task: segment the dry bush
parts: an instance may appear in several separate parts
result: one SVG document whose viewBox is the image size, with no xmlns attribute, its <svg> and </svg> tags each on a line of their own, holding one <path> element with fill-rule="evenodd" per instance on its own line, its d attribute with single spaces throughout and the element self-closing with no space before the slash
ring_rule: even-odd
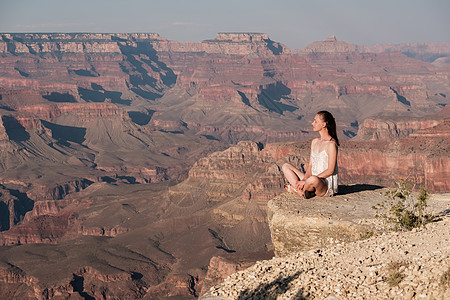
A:
<svg viewBox="0 0 450 300">
<path fill-rule="evenodd" d="M 422 186 L 417 193 L 417 181 L 409 181 L 406 179 L 402 179 L 395 182 L 396 187 L 393 189 L 386 192 L 386 200 L 371 207 L 377 211 L 375 216 L 384 219 L 389 226 L 395 231 L 402 230 L 410 230 L 422 226 L 427 223 L 432 221 L 434 218 L 432 215 L 425 212 L 429 195 L 427 191 Z"/>
<path fill-rule="evenodd" d="M 404 266 L 405 267 L 409 266 L 407 262 L 401 262 L 395 261 L 397 262 L 392 262 L 388 264 L 387 269 L 387 275 L 385 280 L 389 286 L 396 286 L 402 281 L 405 276 L 404 274 L 400 272 L 400 268 Z"/>
<path fill-rule="evenodd" d="M 445 289 L 450 288 L 450 265 L 447 270 L 442 275 L 440 279 L 440 285 Z"/>
</svg>

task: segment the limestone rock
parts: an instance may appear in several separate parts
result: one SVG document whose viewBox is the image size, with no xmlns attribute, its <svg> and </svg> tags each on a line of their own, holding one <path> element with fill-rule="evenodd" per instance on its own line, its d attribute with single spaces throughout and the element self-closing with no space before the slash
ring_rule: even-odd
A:
<svg viewBox="0 0 450 300">
<path fill-rule="evenodd" d="M 373 218 L 374 211 L 370 208 L 382 199 L 382 191 L 361 191 L 356 197 L 353 192 L 331 197 L 317 197 L 307 200 L 296 194 L 285 193 L 278 196 L 268 202 L 268 220 L 276 256 L 284 256 L 301 251 L 325 247 L 343 242 L 356 241 L 369 231 L 376 230 L 369 226 L 360 224 L 363 219 Z"/>
</svg>

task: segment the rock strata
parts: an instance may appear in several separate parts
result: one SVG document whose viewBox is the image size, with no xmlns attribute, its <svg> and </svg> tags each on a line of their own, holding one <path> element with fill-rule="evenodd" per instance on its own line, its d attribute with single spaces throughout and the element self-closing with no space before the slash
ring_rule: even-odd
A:
<svg viewBox="0 0 450 300">
<path fill-rule="evenodd" d="M 444 122 L 437 117 L 433 119 L 429 118 L 404 118 L 372 117 L 364 120 L 360 126 L 355 140 L 393 140 L 410 136 L 414 136 L 414 133 L 418 131 L 434 127 Z"/>
</svg>

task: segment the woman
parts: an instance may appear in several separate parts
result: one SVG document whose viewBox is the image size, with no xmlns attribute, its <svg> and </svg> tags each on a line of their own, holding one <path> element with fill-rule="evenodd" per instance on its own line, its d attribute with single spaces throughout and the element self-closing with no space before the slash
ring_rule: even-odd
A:
<svg viewBox="0 0 450 300">
<path fill-rule="evenodd" d="M 311 144 L 311 153 L 309 163 L 305 174 L 290 164 L 286 163 L 282 166 L 282 170 L 286 179 L 290 184 L 284 186 L 287 191 L 297 193 L 307 199 L 316 196 L 332 196 L 337 193 L 338 183 L 338 175 L 337 158 L 339 142 L 336 132 L 336 123 L 332 114 L 327 111 L 319 111 L 316 115 L 312 124 L 314 130 L 320 134 L 320 138 L 315 138 Z"/>
</svg>

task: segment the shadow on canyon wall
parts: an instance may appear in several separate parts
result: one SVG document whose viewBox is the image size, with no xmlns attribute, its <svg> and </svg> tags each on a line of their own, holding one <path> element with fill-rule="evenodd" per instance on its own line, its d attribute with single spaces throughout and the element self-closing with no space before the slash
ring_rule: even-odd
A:
<svg viewBox="0 0 450 300">
<path fill-rule="evenodd" d="M 7 134 L 10 140 L 17 142 L 23 142 L 29 140 L 30 136 L 29 134 L 16 118 L 12 116 L 8 116 L 4 115 L 6 116 L 2 116 L 2 120 L 5 127 L 6 134 Z"/>
<path fill-rule="evenodd" d="M 122 64 L 120 66 L 123 72 L 129 75 L 130 84 L 133 86 L 129 89 L 146 100 L 155 100 L 163 96 L 163 92 L 159 86 L 157 80 L 149 75 L 148 69 L 158 73 L 165 86 L 173 86 L 176 82 L 177 77 L 175 74 L 166 64 L 159 60 L 156 51 L 150 43 L 142 42 L 137 42 L 135 47 L 131 45 L 124 45 L 119 42 L 119 47 L 122 53 L 127 59 L 127 63 L 129 63 L 132 71 L 129 70 L 129 66 Z M 146 86 L 155 90 L 156 92 L 146 90 Z"/>
<path fill-rule="evenodd" d="M 81 144 L 85 141 L 86 128 L 70 126 L 66 126 L 57 124 L 42 120 L 42 124 L 47 128 L 51 130 L 53 138 L 59 141 L 69 141 Z"/>
<path fill-rule="evenodd" d="M 75 103 L 77 102 L 74 96 L 68 93 L 64 93 L 52 92 L 48 95 L 45 95 L 41 96 L 45 99 L 46 99 L 51 102 L 64 103 Z"/>
<path fill-rule="evenodd" d="M 0 232 L 9 230 L 13 226 L 17 224 L 22 221 L 26 213 L 33 210 L 34 206 L 34 201 L 28 197 L 26 193 L 20 192 L 19 190 L 6 188 L 4 185 L 0 184 Z M 5 196 L 10 199 L 3 202 L 1 198 Z M 7 197 L 9 193 L 10 197 Z"/>
</svg>

